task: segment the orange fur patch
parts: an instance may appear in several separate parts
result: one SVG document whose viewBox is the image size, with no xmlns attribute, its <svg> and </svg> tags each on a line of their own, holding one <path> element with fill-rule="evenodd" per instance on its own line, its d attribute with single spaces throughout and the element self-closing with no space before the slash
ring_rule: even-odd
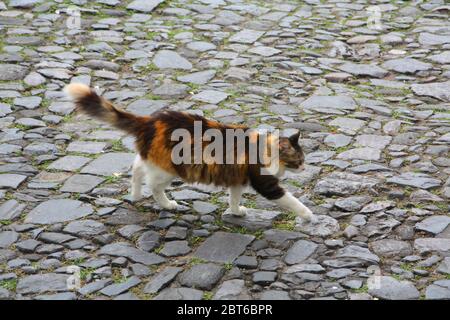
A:
<svg viewBox="0 0 450 320">
<path fill-rule="evenodd" d="M 172 164 L 171 151 L 166 144 L 166 124 L 160 121 L 156 121 L 154 124 L 155 130 L 155 134 L 151 144 L 151 147 L 149 151 L 148 158 L 156 165 L 162 169 L 173 174 L 177 174 Z"/>
</svg>

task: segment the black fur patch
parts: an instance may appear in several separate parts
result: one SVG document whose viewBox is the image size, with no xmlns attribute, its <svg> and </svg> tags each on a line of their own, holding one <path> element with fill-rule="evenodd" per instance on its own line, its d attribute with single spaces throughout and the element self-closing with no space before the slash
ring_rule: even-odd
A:
<svg viewBox="0 0 450 320">
<path fill-rule="evenodd" d="M 279 179 L 272 175 L 262 175 L 260 171 L 261 167 L 259 166 L 251 166 L 249 172 L 250 183 L 253 188 L 259 193 L 266 198 L 270 200 L 275 200 L 281 198 L 285 194 L 285 190 L 279 185 Z"/>
</svg>

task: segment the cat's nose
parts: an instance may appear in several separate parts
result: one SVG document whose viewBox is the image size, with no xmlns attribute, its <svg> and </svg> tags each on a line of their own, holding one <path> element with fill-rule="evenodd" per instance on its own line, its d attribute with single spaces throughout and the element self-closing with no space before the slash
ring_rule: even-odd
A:
<svg viewBox="0 0 450 320">
<path fill-rule="evenodd" d="M 304 170 L 305 166 L 304 168 L 304 165 L 300 165 L 298 169 L 299 170 Z"/>
</svg>

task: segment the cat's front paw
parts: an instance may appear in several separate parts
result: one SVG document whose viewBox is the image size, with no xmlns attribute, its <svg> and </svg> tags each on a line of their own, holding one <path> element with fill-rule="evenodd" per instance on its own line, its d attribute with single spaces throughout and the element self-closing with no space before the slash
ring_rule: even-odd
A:
<svg viewBox="0 0 450 320">
<path fill-rule="evenodd" d="M 247 212 L 247 208 L 243 206 L 239 206 L 237 209 L 233 210 L 232 209 L 232 214 L 236 216 L 245 216 Z"/>
<path fill-rule="evenodd" d="M 304 220 L 304 221 L 312 223 L 317 223 L 318 219 L 316 215 L 314 215 L 310 209 L 306 208 L 298 215 Z"/>
<path fill-rule="evenodd" d="M 168 201 L 168 202 L 161 205 L 164 209 L 172 210 L 177 208 L 178 207 L 178 203 L 174 200 L 172 200 Z"/>
<path fill-rule="evenodd" d="M 138 202 L 143 199 L 143 196 L 140 194 L 135 194 L 131 193 L 129 197 L 128 196 L 129 202 L 134 203 Z"/>
<path fill-rule="evenodd" d="M 318 215 L 312 214 L 307 221 L 309 221 L 309 223 L 313 224 L 317 224 L 319 222 L 319 218 L 316 216 Z"/>
</svg>

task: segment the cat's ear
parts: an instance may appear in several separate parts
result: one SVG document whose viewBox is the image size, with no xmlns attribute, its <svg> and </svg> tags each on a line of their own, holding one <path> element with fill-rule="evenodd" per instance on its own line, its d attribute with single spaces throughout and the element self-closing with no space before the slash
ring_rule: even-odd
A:
<svg viewBox="0 0 450 320">
<path fill-rule="evenodd" d="M 292 146 L 296 146 L 298 145 L 298 141 L 300 137 L 300 131 L 296 131 L 298 132 L 294 134 L 289 137 L 289 141 Z"/>
</svg>

